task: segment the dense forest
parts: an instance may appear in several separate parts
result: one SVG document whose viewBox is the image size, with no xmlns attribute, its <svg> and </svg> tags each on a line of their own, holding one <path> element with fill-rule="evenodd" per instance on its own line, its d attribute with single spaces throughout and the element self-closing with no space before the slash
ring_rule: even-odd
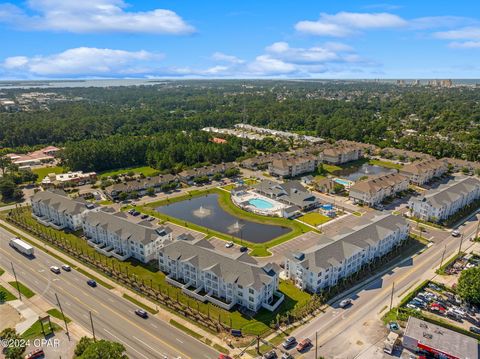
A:
<svg viewBox="0 0 480 359">
<path fill-rule="evenodd" d="M 425 86 L 398 86 L 392 83 L 349 81 L 225 81 L 169 81 L 149 86 L 97 88 L 72 88 L 44 89 L 76 100 L 50 103 L 47 110 L 11 112 L 0 112 L 0 146 L 7 148 L 29 147 L 46 144 L 66 145 L 64 157 L 69 167 L 95 170 L 147 163 L 159 169 L 174 170 L 179 164 L 189 165 L 230 160 L 243 154 L 240 142 L 232 139 L 227 146 L 211 144 L 198 130 L 205 126 L 229 127 L 238 122 L 244 122 L 260 126 L 312 134 L 331 139 L 346 139 L 370 143 L 385 147 L 395 147 L 424 152 L 439 157 L 449 156 L 479 161 L 480 151 L 480 90 L 474 87 L 436 88 Z M 249 144 L 251 148 L 270 150 L 281 150 L 283 144 L 266 143 L 260 144 Z M 7 89 L 2 92 L 10 98 L 31 90 Z"/>
</svg>

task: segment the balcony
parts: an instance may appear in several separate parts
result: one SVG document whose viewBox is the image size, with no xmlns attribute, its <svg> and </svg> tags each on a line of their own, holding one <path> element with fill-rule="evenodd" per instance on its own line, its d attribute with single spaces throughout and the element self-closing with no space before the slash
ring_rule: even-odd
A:
<svg viewBox="0 0 480 359">
<path fill-rule="evenodd" d="M 281 292 L 275 291 L 269 303 L 262 303 L 262 307 L 272 312 L 278 309 L 279 305 L 284 301 L 284 296 Z"/>
<path fill-rule="evenodd" d="M 235 304 L 235 302 L 231 301 L 230 302 L 228 301 L 224 298 L 219 298 L 212 295 L 214 294 L 210 293 L 206 295 L 205 298 L 212 303 L 219 306 L 220 307 L 227 310 L 231 310 Z"/>
<path fill-rule="evenodd" d="M 170 275 L 166 276 L 166 281 L 170 284 L 176 287 L 183 288 L 183 287 L 185 284 L 181 279 L 177 279 L 172 276 L 172 274 L 168 274 Z"/>
<path fill-rule="evenodd" d="M 94 247 L 96 251 L 108 257 L 111 257 L 113 254 L 113 247 L 111 246 L 106 246 L 103 244 L 95 244 Z"/>
<path fill-rule="evenodd" d="M 121 261 L 124 261 L 130 257 L 131 255 L 127 253 L 112 251 L 112 256 L 116 258 Z"/>
<path fill-rule="evenodd" d="M 182 286 L 182 292 L 189 296 L 190 296 L 202 302 L 203 302 L 207 301 L 206 294 L 207 294 L 203 289 L 202 287 L 196 288 L 190 282 L 185 285 Z"/>
</svg>

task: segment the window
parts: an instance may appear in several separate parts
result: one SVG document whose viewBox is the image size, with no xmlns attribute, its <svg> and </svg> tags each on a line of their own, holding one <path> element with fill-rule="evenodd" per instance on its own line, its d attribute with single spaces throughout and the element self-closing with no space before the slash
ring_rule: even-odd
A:
<svg viewBox="0 0 480 359">
<path fill-rule="evenodd" d="M 254 294 L 254 290 L 251 288 L 250 287 L 249 292 L 250 294 Z"/>
<path fill-rule="evenodd" d="M 254 297 L 249 297 L 249 301 L 252 302 L 254 302 Z"/>
</svg>

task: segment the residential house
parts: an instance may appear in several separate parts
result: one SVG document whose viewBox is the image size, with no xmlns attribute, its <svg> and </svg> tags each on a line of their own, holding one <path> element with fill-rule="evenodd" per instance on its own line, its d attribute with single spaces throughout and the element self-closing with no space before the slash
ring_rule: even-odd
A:
<svg viewBox="0 0 480 359">
<path fill-rule="evenodd" d="M 332 179 L 328 178 L 315 178 L 313 181 L 313 186 L 315 190 L 323 193 L 327 193 L 331 194 L 335 193 L 335 183 Z"/>
<path fill-rule="evenodd" d="M 285 204 L 298 207 L 298 209 L 303 211 L 312 209 L 318 206 L 319 200 L 298 181 L 289 181 L 285 183 L 280 183 L 269 180 L 265 180 L 253 186 L 255 191 L 260 194 L 278 201 Z"/>
<path fill-rule="evenodd" d="M 73 199 L 69 197 L 65 192 L 56 190 L 48 190 L 44 191 L 40 191 L 34 194 L 31 199 L 33 217 L 37 219 L 37 221 L 47 226 L 51 226 L 56 229 L 62 229 L 77 230 L 81 228 L 83 219 L 87 213 L 95 209 L 95 206 L 81 198 Z"/>
<path fill-rule="evenodd" d="M 480 198 L 480 180 L 475 177 L 468 177 L 458 180 L 453 180 L 446 184 L 434 189 L 428 191 L 420 197 L 412 198 L 409 202 L 410 211 L 413 216 L 428 221 L 439 221 L 447 219 L 458 211 L 472 203 Z"/>
<path fill-rule="evenodd" d="M 195 168 L 190 169 L 183 171 L 179 174 L 180 181 L 187 183 L 191 183 L 195 178 L 200 177 L 212 177 L 216 174 L 224 174 L 227 170 L 236 168 L 236 164 L 232 162 L 227 163 L 217 164 L 212 165 Z"/>
<path fill-rule="evenodd" d="M 100 211 L 90 212 L 85 215 L 83 223 L 83 232 L 90 244 L 99 252 L 109 257 L 112 256 L 120 260 L 125 260 L 132 257 L 143 263 L 147 263 L 152 260 L 157 260 L 158 252 L 161 247 L 172 240 L 171 228 L 165 226 L 159 227 L 154 227 L 151 222 L 145 221 L 135 223 L 129 220 L 124 212 L 112 213 L 102 210 Z"/>
<path fill-rule="evenodd" d="M 175 241 L 159 249 L 159 266 L 162 271 L 167 274 L 166 280 L 171 284 L 181 288 L 184 293 L 203 302 L 208 301 L 222 308 L 229 310 L 238 305 L 255 313 L 262 308 L 273 311 L 283 302 L 283 294 L 278 292 L 278 269 L 276 265 L 272 264 L 259 265 L 256 260 L 246 253 L 239 253 L 229 254 L 217 251 L 208 240 L 202 239 L 194 241 Z"/>
<path fill-rule="evenodd" d="M 400 171 L 400 175 L 401 174 L 408 177 L 411 183 L 418 185 L 422 185 L 430 181 L 434 178 L 442 175 L 447 172 L 448 168 L 447 163 L 443 160 L 439 160 L 434 158 L 430 158 L 417 162 L 412 163 L 403 167 Z"/>
<path fill-rule="evenodd" d="M 409 182 L 409 178 L 398 173 L 392 173 L 372 178 L 362 181 L 357 181 L 349 190 L 349 196 L 355 203 L 359 203 L 371 206 L 375 206 L 381 203 L 385 198 L 396 195 L 398 193 L 408 189 Z"/>
<path fill-rule="evenodd" d="M 400 216 L 386 215 L 377 218 L 366 224 L 354 228 L 346 234 L 338 235 L 332 238 L 322 235 L 316 245 L 304 251 L 290 254 L 285 259 L 285 276 L 294 281 L 298 288 L 313 293 L 317 293 L 336 285 L 342 278 L 346 278 L 359 270 L 365 265 L 385 255 L 408 238 L 409 225 L 406 219 Z"/>
</svg>

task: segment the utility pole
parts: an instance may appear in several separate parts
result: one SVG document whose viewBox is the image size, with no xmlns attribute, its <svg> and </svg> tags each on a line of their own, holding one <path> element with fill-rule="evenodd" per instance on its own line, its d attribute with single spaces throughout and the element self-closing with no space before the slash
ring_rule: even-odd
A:
<svg viewBox="0 0 480 359">
<path fill-rule="evenodd" d="M 13 262 L 11 262 L 12 271 L 15 279 L 17 289 L 20 301 L 21 299 L 22 301 L 22 297 L 19 286 L 19 282 L 18 282 L 15 270 L 13 264 Z"/>
<path fill-rule="evenodd" d="M 392 284 L 392 288 L 390 302 L 390 311 L 392 308 L 393 303 L 394 287 L 394 281 Z"/>
<path fill-rule="evenodd" d="M 458 254 L 462 253 L 461 252 L 461 249 L 464 236 L 464 233 L 462 233 L 459 246 Z"/>
<path fill-rule="evenodd" d="M 479 219 L 477 226 L 474 238 L 473 239 L 474 242 L 478 237 L 480 228 L 480 221 Z"/>
<path fill-rule="evenodd" d="M 95 342 L 96 340 L 94 326 L 93 321 L 92 314 L 90 310 L 89 313 L 91 323 L 93 338 Z"/>
<path fill-rule="evenodd" d="M 70 338 L 69 331 L 66 319 L 62 308 L 58 297 L 57 293 L 55 293 L 55 296 L 63 318 L 66 330 L 67 337 L 68 337 L 70 341 Z"/>
<path fill-rule="evenodd" d="M 316 331 L 315 334 L 315 359 L 318 358 L 318 331 Z"/>
<path fill-rule="evenodd" d="M 440 264 L 439 269 L 442 267 L 444 259 L 444 256 L 446 252 L 446 244 L 444 247 L 444 251 L 443 251 Z"/>
</svg>

